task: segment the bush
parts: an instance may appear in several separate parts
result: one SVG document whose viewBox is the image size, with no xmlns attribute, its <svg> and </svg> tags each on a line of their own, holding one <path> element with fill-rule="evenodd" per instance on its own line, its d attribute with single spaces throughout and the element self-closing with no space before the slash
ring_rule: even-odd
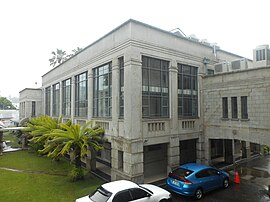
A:
<svg viewBox="0 0 270 202">
<path fill-rule="evenodd" d="M 270 150 L 270 147 L 268 145 L 264 145 L 263 148 L 264 154 L 269 154 Z"/>
<path fill-rule="evenodd" d="M 84 169 L 82 168 L 76 168 L 75 165 L 71 171 L 68 176 L 69 176 L 70 180 L 73 182 L 84 179 L 85 173 L 84 174 Z"/>
</svg>

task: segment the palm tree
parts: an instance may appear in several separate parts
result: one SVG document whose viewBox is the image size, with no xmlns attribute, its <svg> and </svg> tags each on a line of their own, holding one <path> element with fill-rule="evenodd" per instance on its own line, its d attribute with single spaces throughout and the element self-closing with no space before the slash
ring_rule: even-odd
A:
<svg viewBox="0 0 270 202">
<path fill-rule="evenodd" d="M 52 51 L 52 55 L 54 56 L 50 59 L 49 58 L 50 66 L 56 67 L 55 66 L 58 64 L 60 64 L 68 59 L 66 52 L 67 51 L 60 50 L 62 49 L 57 49 L 55 53 L 55 51 Z"/>
<path fill-rule="evenodd" d="M 66 154 L 72 153 L 74 157 L 74 163 L 76 168 L 81 168 L 81 158 L 87 155 L 88 149 L 95 151 L 99 151 L 99 150 L 103 149 L 102 143 L 103 143 L 104 130 L 100 127 L 96 127 L 88 128 L 94 122 L 90 121 L 85 124 L 82 128 L 80 125 L 76 124 L 66 125 L 68 124 L 59 124 L 60 129 L 54 129 L 49 135 L 49 139 L 46 143 L 44 148 L 41 152 L 48 153 L 48 156 L 53 158 L 63 156 Z"/>
<path fill-rule="evenodd" d="M 60 119 L 55 119 L 51 117 L 47 116 L 38 116 L 40 117 L 35 117 L 29 120 L 25 125 L 26 125 L 26 129 L 22 130 L 28 134 L 29 135 L 26 135 L 32 145 L 32 148 L 38 151 L 44 149 L 44 146 L 46 142 L 50 137 L 49 133 L 50 134 L 54 129 L 60 129 L 60 123 L 62 123 L 62 117 L 58 118 Z M 71 124 L 71 120 L 67 121 L 67 124 Z"/>
</svg>

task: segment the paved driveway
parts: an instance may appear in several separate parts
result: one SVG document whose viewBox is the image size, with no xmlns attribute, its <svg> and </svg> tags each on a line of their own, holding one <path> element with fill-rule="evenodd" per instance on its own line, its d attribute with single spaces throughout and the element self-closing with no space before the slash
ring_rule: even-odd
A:
<svg viewBox="0 0 270 202">
<path fill-rule="evenodd" d="M 270 155 L 267 156 L 262 156 L 251 161 L 240 165 L 237 165 L 234 170 L 229 171 L 231 178 L 230 187 L 227 189 L 220 189 L 206 194 L 199 202 L 226 202 L 230 201 L 241 202 L 269 202 L 270 200 L 268 193 L 268 187 L 270 184 Z M 173 199 L 174 202 L 185 202 L 198 201 L 191 197 L 187 197 L 181 196 L 174 194 Z M 238 171 L 240 178 L 240 184 L 234 184 L 235 171 Z"/>
</svg>

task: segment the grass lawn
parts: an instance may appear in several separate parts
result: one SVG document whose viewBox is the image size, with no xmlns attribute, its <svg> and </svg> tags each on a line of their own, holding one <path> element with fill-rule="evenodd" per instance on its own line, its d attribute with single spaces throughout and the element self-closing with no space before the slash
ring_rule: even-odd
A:
<svg viewBox="0 0 270 202">
<path fill-rule="evenodd" d="M 17 201 L 24 202 L 56 202 L 54 201 L 63 202 L 74 202 L 76 198 L 89 194 L 96 189 L 96 187 L 105 182 L 89 174 L 86 176 L 85 180 L 72 183 L 66 175 L 71 169 L 70 163 L 64 159 L 58 162 L 53 161 L 46 157 L 42 157 L 38 156 L 34 153 L 29 153 L 29 151 L 17 151 L 19 152 L 6 153 L 2 156 L 0 156 L 0 167 L 18 169 L 39 172 L 45 172 L 50 174 L 42 174 L 22 172 L 17 172 L 2 170 L 0 170 L 0 201 L 11 202 Z"/>
</svg>

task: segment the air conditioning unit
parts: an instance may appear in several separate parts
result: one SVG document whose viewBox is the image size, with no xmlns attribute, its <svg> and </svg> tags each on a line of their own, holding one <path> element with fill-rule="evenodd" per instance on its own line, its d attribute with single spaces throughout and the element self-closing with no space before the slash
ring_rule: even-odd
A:
<svg viewBox="0 0 270 202">
<path fill-rule="evenodd" d="M 221 62 L 223 63 L 218 63 L 214 65 L 215 71 L 215 73 L 219 73 L 228 72 L 228 63 L 226 62 Z"/>
<path fill-rule="evenodd" d="M 248 67 L 248 62 L 246 58 L 242 58 L 240 59 L 236 59 L 238 60 L 231 61 L 230 71 L 241 70 L 247 69 Z"/>
</svg>

